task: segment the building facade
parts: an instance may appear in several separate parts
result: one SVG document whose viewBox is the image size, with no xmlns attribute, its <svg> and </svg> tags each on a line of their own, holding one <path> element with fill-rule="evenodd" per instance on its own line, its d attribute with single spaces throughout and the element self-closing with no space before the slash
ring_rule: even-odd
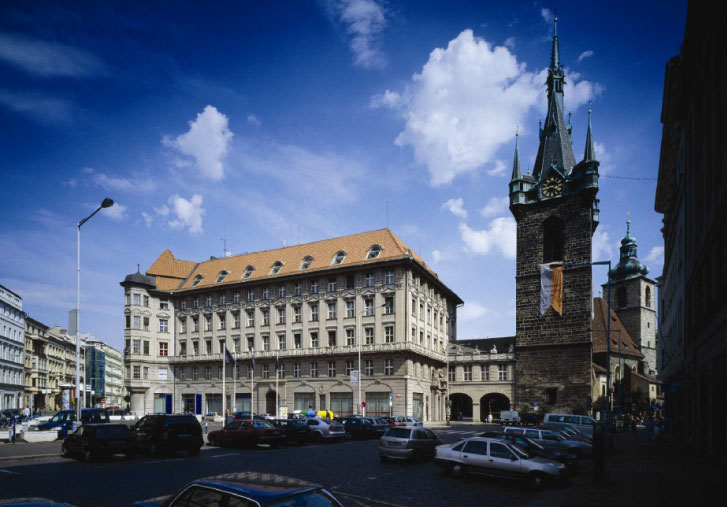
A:
<svg viewBox="0 0 727 507">
<path fill-rule="evenodd" d="M 25 342 L 24 333 L 25 325 L 24 321 L 25 317 L 22 308 L 22 297 L 0 284 L 0 346 L 0 410 L 15 408 L 21 408 L 23 399 L 23 392 L 25 380 L 24 375 L 24 364 Z"/>
<path fill-rule="evenodd" d="M 663 214 L 664 264 L 659 290 L 660 373 L 664 382 L 666 414 L 674 436 L 694 446 L 699 454 L 724 463 L 727 459 L 727 431 L 724 422 L 727 418 L 723 387 L 727 382 L 727 301 L 720 292 L 727 282 L 727 272 L 721 267 L 727 247 L 726 223 L 727 165 L 724 155 L 727 127 L 724 106 L 727 101 L 724 34 L 727 29 L 727 9 L 721 4 L 717 6 L 691 1 L 688 6 L 686 28 L 680 54 L 667 62 L 662 109 L 663 134 L 654 210 Z"/>
<path fill-rule="evenodd" d="M 198 413 L 222 413 L 223 403 L 229 409 L 273 413 L 279 405 L 289 411 L 326 409 L 344 415 L 363 411 L 371 415 L 415 415 L 429 421 L 446 419 L 446 346 L 455 336 L 457 306 L 463 302 L 439 280 L 436 274 L 387 228 L 381 230 L 284 248 L 195 263 L 177 260 L 166 250 L 145 273 L 131 274 L 121 283 L 125 290 L 127 387 L 131 396 L 131 410 L 140 413 L 182 411 Z M 226 393 L 222 392 L 222 374 L 225 346 L 237 363 L 225 365 Z M 353 378 L 359 370 L 358 354 L 361 350 L 361 401 Z"/>
<path fill-rule="evenodd" d="M 564 411 L 586 405 L 592 390 L 591 305 L 592 286 L 591 249 L 592 235 L 598 224 L 598 163 L 595 159 L 589 110 L 588 126 L 583 161 L 576 162 L 572 145 L 572 125 L 565 121 L 563 103 L 565 80 L 560 58 L 556 19 L 547 84 L 548 108 L 546 118 L 540 129 L 540 143 L 532 174 L 522 174 L 517 140 L 510 188 L 510 209 L 517 223 L 515 375 L 514 401 L 517 406 L 540 404 Z M 542 305 L 541 300 L 552 298 L 558 305 Z M 551 287 L 551 275 L 556 277 Z"/>
<path fill-rule="evenodd" d="M 112 407 L 124 407 L 124 393 L 123 354 L 104 342 L 95 338 L 88 338 L 86 342 L 85 364 L 88 378 L 86 387 L 88 394 L 87 406 Z"/>
</svg>

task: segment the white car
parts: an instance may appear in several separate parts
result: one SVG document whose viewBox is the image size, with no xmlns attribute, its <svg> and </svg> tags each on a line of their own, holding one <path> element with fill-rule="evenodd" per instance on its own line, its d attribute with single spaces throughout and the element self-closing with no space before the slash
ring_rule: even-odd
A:
<svg viewBox="0 0 727 507">
<path fill-rule="evenodd" d="M 319 442 L 325 440 L 341 441 L 346 440 L 348 436 L 343 425 L 329 420 L 318 417 L 306 418 L 306 423 L 310 431 L 310 437 L 315 442 Z"/>
<path fill-rule="evenodd" d="M 394 426 L 422 427 L 423 427 L 423 422 L 416 417 L 410 416 L 395 416 L 394 419 Z"/>
<path fill-rule="evenodd" d="M 547 459 L 531 455 L 521 448 L 506 441 L 490 438 L 475 437 L 462 440 L 452 445 L 441 445 L 436 447 L 435 464 L 451 471 L 454 475 L 459 476 L 469 472 L 478 474 L 511 479 L 525 479 L 535 489 L 540 489 L 546 481 L 566 482 L 568 478 L 567 470 L 564 464 Z"/>
</svg>

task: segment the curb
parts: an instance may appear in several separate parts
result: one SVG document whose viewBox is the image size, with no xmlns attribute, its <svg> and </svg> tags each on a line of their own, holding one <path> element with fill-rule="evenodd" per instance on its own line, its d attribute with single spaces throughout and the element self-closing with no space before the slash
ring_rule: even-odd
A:
<svg viewBox="0 0 727 507">
<path fill-rule="evenodd" d="M 14 456 L 0 457 L 0 462 L 7 461 L 27 460 L 32 459 L 36 459 L 52 457 L 56 457 L 60 456 L 60 453 L 54 453 L 52 454 L 25 455 Z"/>
</svg>

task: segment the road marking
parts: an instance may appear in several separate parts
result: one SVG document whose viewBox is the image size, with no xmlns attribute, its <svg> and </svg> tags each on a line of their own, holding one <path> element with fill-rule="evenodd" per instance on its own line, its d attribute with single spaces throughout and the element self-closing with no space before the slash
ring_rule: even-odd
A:
<svg viewBox="0 0 727 507">
<path fill-rule="evenodd" d="M 392 503 L 380 500 L 362 496 L 356 495 L 351 494 L 340 491 L 335 491 L 336 495 L 338 495 L 350 498 L 360 505 L 370 506 L 371 505 L 383 505 L 389 507 L 405 507 L 407 506 Z M 365 502 L 367 503 L 362 503 L 361 501 Z"/>
<path fill-rule="evenodd" d="M 227 453 L 229 454 L 224 454 L 211 456 L 211 458 L 216 458 L 234 456 L 238 456 L 238 454 L 236 453 Z"/>
<path fill-rule="evenodd" d="M 10 471 L 11 470 L 0 469 L 0 472 L 13 475 L 21 475 L 18 472 Z"/>
<path fill-rule="evenodd" d="M 173 459 L 159 460 L 145 461 L 144 464 L 157 463 L 170 462 L 181 461 L 185 459 L 183 458 L 177 458 Z"/>
</svg>

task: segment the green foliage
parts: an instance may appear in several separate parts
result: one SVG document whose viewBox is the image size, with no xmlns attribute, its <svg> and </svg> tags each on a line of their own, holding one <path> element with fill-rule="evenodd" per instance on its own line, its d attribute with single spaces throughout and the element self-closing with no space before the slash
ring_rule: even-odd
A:
<svg viewBox="0 0 727 507">
<path fill-rule="evenodd" d="M 521 406 L 519 413 L 521 416 L 525 414 L 531 413 L 533 410 L 532 406 L 526 403 Z"/>
</svg>

